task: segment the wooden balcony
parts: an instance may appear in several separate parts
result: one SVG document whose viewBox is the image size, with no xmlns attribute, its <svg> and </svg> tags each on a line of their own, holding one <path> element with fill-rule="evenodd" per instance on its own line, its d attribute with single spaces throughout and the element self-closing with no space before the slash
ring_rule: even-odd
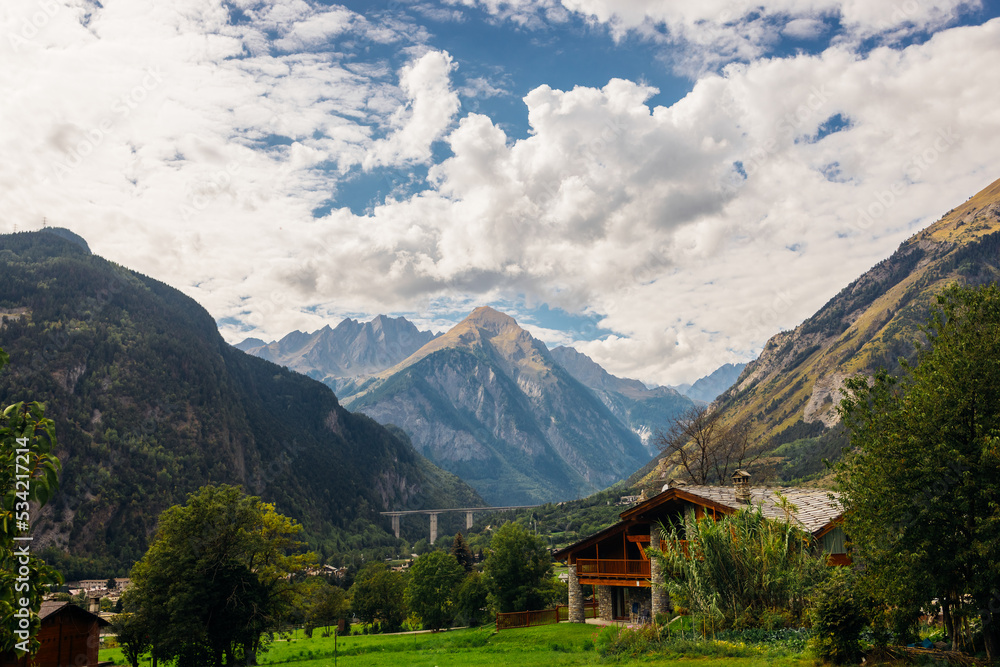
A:
<svg viewBox="0 0 1000 667">
<path fill-rule="evenodd" d="M 576 563 L 578 576 L 582 578 L 620 578 L 627 579 L 650 578 L 650 564 L 648 560 L 586 559 L 578 559 Z"/>
</svg>

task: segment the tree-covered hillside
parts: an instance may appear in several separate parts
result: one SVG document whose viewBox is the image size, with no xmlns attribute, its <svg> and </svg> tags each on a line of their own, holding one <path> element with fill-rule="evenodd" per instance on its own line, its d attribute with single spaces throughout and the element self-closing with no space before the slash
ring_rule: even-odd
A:
<svg viewBox="0 0 1000 667">
<path fill-rule="evenodd" d="M 395 541 L 377 513 L 385 509 L 479 505 L 482 500 L 459 479 L 432 466 L 397 432 L 388 430 L 368 418 L 345 411 L 325 385 L 229 347 L 206 310 L 177 290 L 90 254 L 86 248 L 47 231 L 0 236 L 0 346 L 10 354 L 11 364 L 0 376 L 1 401 L 42 400 L 56 424 L 63 470 L 59 492 L 33 522 L 37 546 L 59 550 L 58 562 L 68 577 L 124 572 L 144 553 L 158 514 L 207 482 L 239 483 L 303 524 L 310 544 L 322 553 Z"/>
</svg>

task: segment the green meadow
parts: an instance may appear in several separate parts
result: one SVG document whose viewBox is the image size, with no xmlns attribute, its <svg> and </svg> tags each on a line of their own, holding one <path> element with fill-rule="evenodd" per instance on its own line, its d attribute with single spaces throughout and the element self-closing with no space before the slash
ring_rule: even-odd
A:
<svg viewBox="0 0 1000 667">
<path fill-rule="evenodd" d="M 775 651 L 766 645 L 719 642 L 694 642 L 673 646 L 663 652 L 640 651 L 625 657 L 601 656 L 600 626 L 563 623 L 560 624 L 495 632 L 493 626 L 433 633 L 378 635 L 356 635 L 338 638 L 334 657 L 334 637 L 322 638 L 318 630 L 312 639 L 305 638 L 300 631 L 291 636 L 291 641 L 276 639 L 267 652 L 259 656 L 260 665 L 290 664 L 299 667 L 335 667 L 339 667 L 386 666 L 442 667 L 455 666 L 503 666 L 536 667 L 610 664 L 626 666 L 676 664 L 681 665 L 755 667 L 774 665 L 789 667 L 814 665 L 814 660 L 794 651 Z M 101 650 L 101 660 L 113 660 L 116 665 L 125 664 L 119 649 Z M 148 659 L 140 664 L 149 665 Z"/>
</svg>

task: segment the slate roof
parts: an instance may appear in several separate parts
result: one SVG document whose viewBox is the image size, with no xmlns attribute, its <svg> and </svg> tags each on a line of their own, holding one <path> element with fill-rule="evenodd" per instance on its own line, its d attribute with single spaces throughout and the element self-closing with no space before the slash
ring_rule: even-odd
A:
<svg viewBox="0 0 1000 667">
<path fill-rule="evenodd" d="M 836 493 L 826 490 L 795 488 L 755 488 L 750 489 L 752 505 L 761 507 L 764 516 L 771 519 L 784 520 L 786 516 L 784 511 L 780 508 L 777 494 L 784 496 L 796 509 L 790 516 L 793 522 L 809 533 L 814 533 L 840 516 L 843 512 Z M 679 490 L 734 509 L 744 505 L 737 499 L 734 487 L 703 486 L 681 486 Z"/>
<path fill-rule="evenodd" d="M 815 489 L 751 487 L 751 504 L 759 507 L 766 518 L 784 521 L 786 517 L 785 511 L 780 508 L 778 494 L 784 496 L 795 509 L 788 517 L 806 532 L 818 536 L 832 528 L 832 523 L 844 513 L 836 493 L 827 490 Z M 580 546 L 601 539 L 620 530 L 630 521 L 657 507 L 663 502 L 678 499 L 694 502 L 704 501 L 706 505 L 713 505 L 722 511 L 735 510 L 746 505 L 737 499 L 734 487 L 693 485 L 674 487 L 658 494 L 626 510 L 619 515 L 622 520 L 553 553 L 554 558 L 560 560 Z"/>
<path fill-rule="evenodd" d="M 61 601 L 43 601 L 40 607 L 38 614 L 39 619 L 41 620 L 55 613 L 64 607 L 70 604 L 69 602 Z"/>
</svg>

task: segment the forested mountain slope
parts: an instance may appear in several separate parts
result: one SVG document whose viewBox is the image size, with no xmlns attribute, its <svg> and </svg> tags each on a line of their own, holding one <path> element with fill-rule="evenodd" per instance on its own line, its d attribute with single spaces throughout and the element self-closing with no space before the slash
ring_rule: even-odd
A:
<svg viewBox="0 0 1000 667">
<path fill-rule="evenodd" d="M 61 552 L 58 562 L 68 577 L 125 572 L 144 552 L 159 512 L 208 482 L 238 483 L 304 524 L 310 544 L 324 552 L 393 541 L 376 512 L 385 509 L 481 505 L 477 494 L 455 477 L 436 468 L 414 450 L 404 435 L 342 408 L 328 386 L 232 348 L 221 337 L 209 313 L 175 289 L 93 255 L 81 245 L 46 231 L 0 236 L 0 345 L 10 354 L 11 364 L 0 376 L 0 403 L 41 399 L 56 424 L 63 470 L 58 493 L 33 522 L 36 548 L 53 547 Z"/>
</svg>

